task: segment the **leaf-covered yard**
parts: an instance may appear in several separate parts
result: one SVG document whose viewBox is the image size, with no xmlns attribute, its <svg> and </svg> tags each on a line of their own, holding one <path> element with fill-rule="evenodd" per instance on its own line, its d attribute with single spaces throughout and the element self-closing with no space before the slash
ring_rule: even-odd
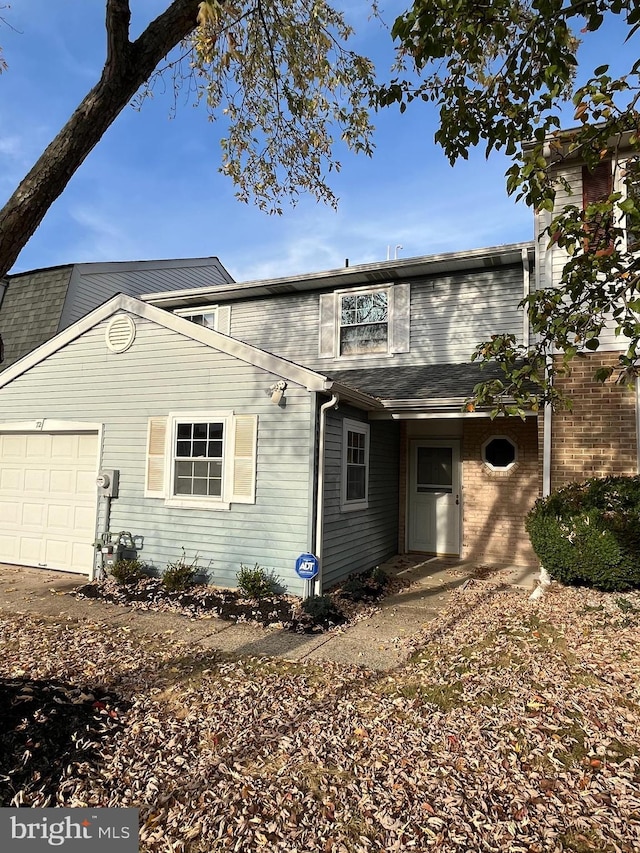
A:
<svg viewBox="0 0 640 853">
<path fill-rule="evenodd" d="M 140 806 L 142 851 L 319 851 L 523 851 L 630 852 L 640 848 L 640 594 L 616 595 L 559 588 L 534 605 L 521 590 L 499 589 L 494 582 L 477 580 L 453 595 L 450 606 L 422 635 L 411 638 L 413 657 L 402 669 L 382 674 L 329 664 L 320 666 L 252 658 L 233 661 L 209 654 L 193 656 L 171 636 L 140 640 L 129 631 L 75 624 L 58 625 L 21 616 L 1 622 L 0 783 L 4 805 L 21 802 L 27 805 Z M 51 743 L 64 753 L 62 761 L 51 762 Z M 56 713 L 56 705 L 77 709 L 74 717 Z M 19 700 L 23 713 L 10 715 Z"/>
</svg>

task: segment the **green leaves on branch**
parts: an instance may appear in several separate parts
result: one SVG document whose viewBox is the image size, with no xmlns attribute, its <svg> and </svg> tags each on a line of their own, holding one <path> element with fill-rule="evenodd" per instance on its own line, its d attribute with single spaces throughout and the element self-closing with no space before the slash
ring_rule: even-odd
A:
<svg viewBox="0 0 640 853">
<path fill-rule="evenodd" d="M 255 3 L 206 1 L 200 4 L 199 26 L 193 35 L 189 81 L 209 109 L 211 118 L 225 117 L 228 129 L 223 140 L 223 172 L 233 178 L 240 200 L 254 199 L 261 208 L 271 213 L 281 213 L 281 199 L 287 195 L 294 203 L 300 193 L 309 192 L 321 201 L 335 205 L 336 199 L 326 179 L 329 173 L 341 169 L 334 153 L 336 129 L 348 149 L 372 154 L 372 127 L 369 117 L 370 94 L 374 84 L 371 61 L 345 48 L 352 32 L 342 15 L 322 0 L 278 0 Z"/>
<path fill-rule="evenodd" d="M 498 148 L 513 159 L 506 173 L 506 191 L 535 209 L 540 226 L 539 247 L 547 243 L 565 263 L 562 276 L 521 303 L 528 314 L 534 345 L 520 348 L 511 336 L 497 336 L 478 346 L 474 358 L 499 365 L 505 378 L 489 380 L 476 388 L 475 404 L 491 405 L 495 412 L 523 412 L 536 401 L 562 402 L 552 383 L 553 373 L 566 371 L 572 358 L 598 350 L 605 325 L 629 345 L 620 356 L 617 369 L 598 371 L 601 382 L 616 373 L 621 381 L 631 381 L 640 371 L 637 354 L 640 338 L 640 167 L 640 111 L 640 59 L 623 76 L 613 77 L 607 64 L 598 65 L 584 85 L 575 87 L 578 40 L 599 29 L 608 17 L 621 16 L 628 26 L 627 41 L 640 26 L 640 8 L 636 0 L 418 0 L 396 21 L 392 33 L 398 44 L 397 77 L 377 92 L 379 106 L 399 104 L 401 110 L 414 101 L 431 101 L 439 107 L 440 125 L 435 137 L 452 163 L 468 156 L 469 147 L 483 144 L 487 155 Z M 579 181 L 583 162 L 591 175 L 609 163 L 613 165 L 610 187 L 583 202 Z M 560 131 L 563 110 L 573 104 L 575 129 Z M 556 352 L 563 358 L 548 359 Z"/>
</svg>

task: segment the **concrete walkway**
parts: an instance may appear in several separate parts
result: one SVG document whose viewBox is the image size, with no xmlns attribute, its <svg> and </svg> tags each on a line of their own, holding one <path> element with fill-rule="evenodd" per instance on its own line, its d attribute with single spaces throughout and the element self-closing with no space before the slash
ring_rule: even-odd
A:
<svg viewBox="0 0 640 853">
<path fill-rule="evenodd" d="M 227 622 L 213 618 L 196 619 L 170 613 L 138 610 L 97 600 L 79 600 L 68 593 L 85 581 L 80 575 L 0 564 L 0 614 L 16 616 L 27 613 L 57 622 L 126 627 L 134 633 L 156 636 L 167 635 L 193 649 L 214 649 L 231 655 L 276 656 L 289 660 L 341 662 L 378 670 L 389 670 L 403 661 L 408 653 L 403 641 L 426 626 L 447 603 L 452 591 L 474 575 L 478 568 L 477 564 L 449 558 L 421 558 L 398 556 L 382 567 L 388 572 L 411 580 L 409 587 L 381 602 L 376 613 L 340 631 L 317 635 L 297 635 L 280 630 Z M 535 585 L 535 571 L 531 569 L 503 568 L 494 570 L 505 582 L 532 591 Z"/>
</svg>

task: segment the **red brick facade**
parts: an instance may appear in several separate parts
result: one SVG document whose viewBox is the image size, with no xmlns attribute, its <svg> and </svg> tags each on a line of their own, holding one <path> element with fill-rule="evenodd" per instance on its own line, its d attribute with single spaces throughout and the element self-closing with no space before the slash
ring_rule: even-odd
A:
<svg viewBox="0 0 640 853">
<path fill-rule="evenodd" d="M 552 418 L 551 488 L 556 489 L 569 483 L 591 477 L 613 475 L 633 475 L 638 472 L 636 428 L 636 396 L 634 390 L 608 381 L 604 385 L 593 378 L 598 367 L 613 365 L 617 360 L 617 353 L 596 353 L 584 359 L 573 359 L 570 375 L 556 379 L 556 384 L 572 401 L 572 411 L 556 411 Z M 540 448 L 542 449 L 542 417 L 540 417 Z"/>
</svg>

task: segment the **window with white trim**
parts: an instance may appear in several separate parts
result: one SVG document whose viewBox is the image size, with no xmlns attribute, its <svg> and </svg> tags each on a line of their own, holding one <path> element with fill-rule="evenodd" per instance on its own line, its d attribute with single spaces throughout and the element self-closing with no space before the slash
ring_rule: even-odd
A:
<svg viewBox="0 0 640 853">
<path fill-rule="evenodd" d="M 222 499 L 223 492 L 224 443 L 227 423 L 223 420 L 197 422 L 189 421 L 176 421 L 172 463 L 173 474 L 172 483 L 172 494 L 178 496 L 190 495 Z"/>
<path fill-rule="evenodd" d="M 482 457 L 483 461 L 491 471 L 508 471 L 516 464 L 518 456 L 517 450 L 517 446 L 513 440 L 506 436 L 492 436 L 483 443 L 482 448 Z"/>
<path fill-rule="evenodd" d="M 319 356 L 323 358 L 388 357 L 395 353 L 410 352 L 410 285 L 407 281 L 393 284 L 338 290 L 320 294 L 319 299 Z"/>
<path fill-rule="evenodd" d="M 203 308 L 195 308 L 176 310 L 175 314 L 198 325 L 214 330 L 217 328 L 217 309 L 214 307 L 205 307 Z"/>
<path fill-rule="evenodd" d="M 148 428 L 145 497 L 164 499 L 167 505 L 178 507 L 198 507 L 214 509 L 228 509 L 232 503 L 255 503 L 257 444 L 257 415 L 228 412 L 185 412 L 150 418 Z"/>
<path fill-rule="evenodd" d="M 366 509 L 368 505 L 369 454 L 369 441 L 370 429 L 368 424 L 348 419 L 344 419 L 343 424 L 341 509 L 346 510 Z"/>
<path fill-rule="evenodd" d="M 388 349 L 389 333 L 388 329 L 389 311 L 389 298 L 387 290 L 374 290 L 374 291 L 343 294 L 340 298 L 339 331 L 339 355 L 346 355 L 376 353 L 386 353 Z"/>
</svg>

